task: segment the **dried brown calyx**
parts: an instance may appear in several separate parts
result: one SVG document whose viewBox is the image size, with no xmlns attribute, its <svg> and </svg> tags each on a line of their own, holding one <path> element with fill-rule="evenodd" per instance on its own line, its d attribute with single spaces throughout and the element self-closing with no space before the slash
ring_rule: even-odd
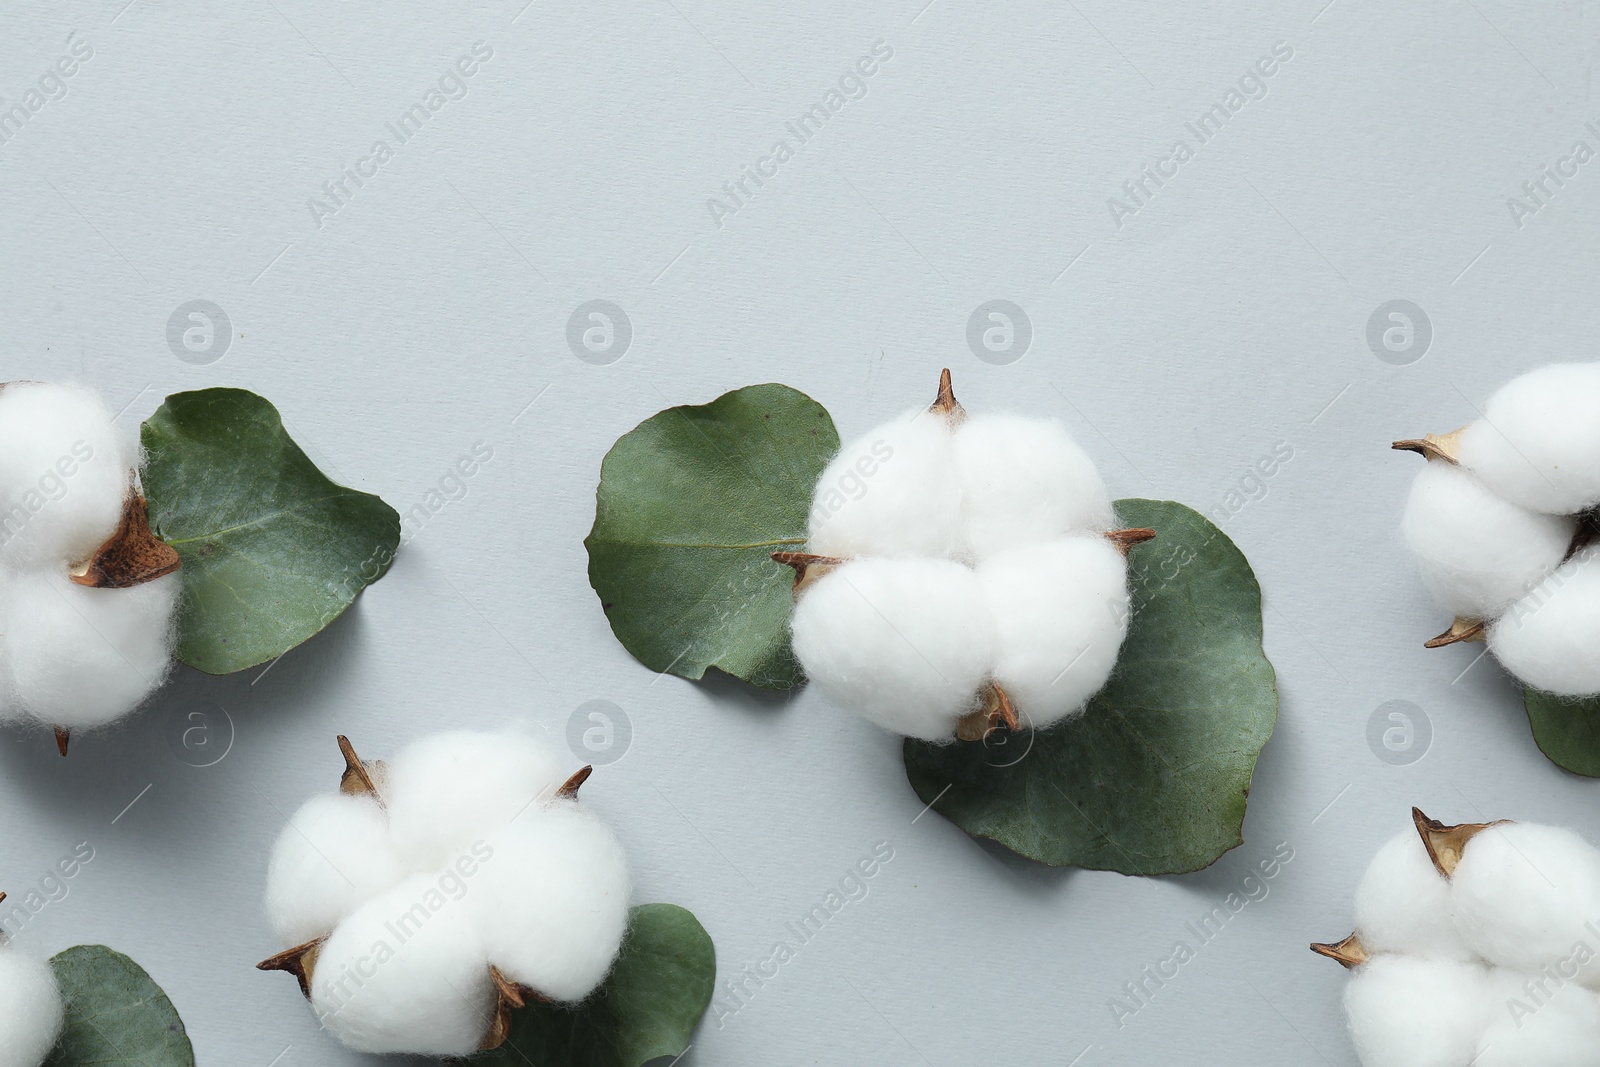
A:
<svg viewBox="0 0 1600 1067">
<path fill-rule="evenodd" d="M 799 597 L 803 590 L 844 563 L 846 559 L 807 553 L 780 551 L 771 554 L 771 558 L 778 563 L 791 567 L 795 572 L 793 591 L 795 598 Z"/>
<path fill-rule="evenodd" d="M 1009 696 L 1000 685 L 991 681 L 982 692 L 979 708 L 958 720 L 956 731 L 957 738 L 964 741 L 983 741 L 1003 725 L 1013 732 L 1020 728 L 1020 718 Z"/>
<path fill-rule="evenodd" d="M 480 1045 L 480 1051 L 488 1051 L 500 1047 L 509 1036 L 512 1010 L 523 1008 L 528 1002 L 551 1003 L 552 999 L 525 985 L 513 982 L 507 978 L 496 968 L 491 965 L 489 969 L 490 979 L 497 992 L 497 1004 L 489 1030 Z"/>
<path fill-rule="evenodd" d="M 1437 871 L 1446 878 L 1451 877 L 1461 860 L 1465 847 L 1472 838 L 1490 827 L 1505 824 L 1510 820 L 1497 820 L 1492 822 L 1446 825 L 1425 815 L 1420 809 L 1412 807 L 1412 815 L 1414 824 Z"/>
<path fill-rule="evenodd" d="M 1459 442 L 1465 426 L 1444 435 L 1428 434 L 1419 439 L 1406 439 L 1393 442 L 1391 447 L 1396 450 L 1403 450 L 1416 452 L 1431 461 L 1442 461 L 1454 465 L 1459 464 Z"/>
<path fill-rule="evenodd" d="M 181 560 L 176 550 L 156 536 L 149 526 L 146 501 L 137 491 L 129 489 L 118 525 L 113 533 L 90 558 L 69 569 L 69 579 L 76 584 L 94 588 L 116 589 L 132 587 L 171 574 L 180 568 Z M 59 726 L 53 728 L 58 751 L 64 758 L 68 753 L 71 731 Z"/>
<path fill-rule="evenodd" d="M 116 530 L 96 551 L 94 555 L 70 570 L 70 578 L 76 584 L 97 588 L 126 588 L 154 580 L 178 570 L 182 563 L 177 551 L 155 535 L 149 526 L 146 501 L 137 491 L 130 491 L 124 502 L 123 512 Z"/>
<path fill-rule="evenodd" d="M 317 956 L 328 937 L 324 936 L 286 950 L 258 963 L 256 969 L 264 971 L 282 971 L 295 976 L 304 997 L 309 999 L 311 995 L 310 988 Z"/>
<path fill-rule="evenodd" d="M 966 412 L 953 393 L 951 370 L 946 368 L 941 370 L 937 396 L 929 408 L 930 412 L 943 416 L 953 428 L 966 419 Z"/>
<path fill-rule="evenodd" d="M 1486 624 L 1482 621 L 1457 616 L 1448 629 L 1424 643 L 1424 647 L 1432 649 L 1462 642 L 1481 642 L 1486 640 Z"/>
<path fill-rule="evenodd" d="M 552 999 L 529 987 L 513 982 L 492 965 L 488 969 L 490 980 L 496 992 L 496 1004 L 479 1051 L 488 1051 L 499 1047 L 507 1038 L 511 1022 L 511 1012 L 531 1002 L 548 1002 Z M 370 795 L 380 806 L 384 805 L 382 793 L 387 777 L 385 764 L 380 761 L 361 761 L 348 737 L 339 734 L 337 741 L 345 766 L 340 778 L 340 791 L 348 795 Z M 257 964 L 257 970 L 287 972 L 295 977 L 304 996 L 310 1000 L 312 982 L 318 957 L 329 936 L 325 935 L 285 950 Z M 554 798 L 576 800 L 580 788 L 593 773 L 593 765 L 585 765 L 567 779 L 554 793 Z"/>
<path fill-rule="evenodd" d="M 1312 951 L 1341 963 L 1346 969 L 1352 969 L 1368 960 L 1368 954 L 1357 934 L 1353 933 L 1337 943 L 1312 943 L 1310 947 Z"/>
</svg>

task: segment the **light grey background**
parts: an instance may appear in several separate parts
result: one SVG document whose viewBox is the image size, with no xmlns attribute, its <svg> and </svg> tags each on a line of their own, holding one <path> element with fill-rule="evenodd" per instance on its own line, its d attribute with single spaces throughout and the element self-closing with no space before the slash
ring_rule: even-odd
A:
<svg viewBox="0 0 1600 1067">
<path fill-rule="evenodd" d="M 1593 354 L 1599 160 L 1518 220 L 1507 200 L 1586 140 L 1600 8 L 1585 2 L 1020 3 L 743 4 L 696 0 L 323 4 L 300 0 L 13 0 L 0 18 L 0 111 L 16 103 L 75 41 L 94 55 L 0 150 L 0 377 L 90 379 L 133 425 L 173 391 L 225 383 L 275 400 L 296 437 L 330 474 L 409 510 L 480 440 L 494 457 L 406 546 L 391 574 L 331 629 L 261 676 L 211 678 L 183 669 L 137 718 L 58 757 L 43 731 L 7 730 L 0 751 L 0 887 L 22 893 L 79 840 L 97 856 L 17 939 L 33 952 L 104 941 L 137 957 L 172 994 L 206 1066 L 363 1064 L 321 1034 L 290 979 L 250 969 L 274 949 L 258 908 L 266 851 L 289 811 L 337 775 L 336 731 L 376 757 L 426 730 L 529 718 L 559 738 L 585 701 L 611 700 L 632 719 L 632 747 L 585 787 L 637 861 L 639 898 L 690 906 L 715 938 L 723 979 L 754 963 L 878 841 L 895 855 L 855 902 L 720 1028 L 709 1015 L 684 1063 L 1078 1064 L 1355 1062 L 1338 1013 L 1342 972 L 1304 946 L 1348 933 L 1353 882 L 1414 802 L 1447 821 L 1507 817 L 1566 823 L 1600 839 L 1597 784 L 1560 772 L 1533 747 L 1515 688 L 1478 646 L 1422 650 L 1447 621 L 1428 604 L 1393 531 L 1416 458 L 1389 452 L 1390 439 L 1455 428 L 1514 371 Z M 1144 879 L 1041 867 L 982 848 L 919 802 L 903 778 L 898 741 L 802 692 L 791 698 L 652 675 L 615 643 L 586 580 L 584 548 L 601 456 L 618 436 L 658 409 L 777 379 L 823 401 L 847 436 L 927 398 L 946 364 L 966 405 L 1065 418 L 1120 494 L 1175 498 L 1217 517 L 1253 562 L 1266 594 L 1266 645 L 1280 677 L 1281 721 L 1258 766 L 1242 847 L 1193 877 Z M 718 226 L 706 205 L 881 38 L 894 57 L 746 203 Z M 320 228 L 307 204 L 479 40 L 494 56 Z M 1115 226 L 1108 203 L 1281 40 L 1294 55 L 1137 213 Z M 1293 862 L 1120 1027 L 1108 1005 L 1283 842 Z M 578 360 L 565 341 L 571 311 L 597 298 L 626 309 L 632 346 L 609 367 Z M 1023 307 L 1034 336 L 1021 360 L 996 367 L 967 348 L 967 317 L 992 298 Z M 207 366 L 179 360 L 166 342 L 169 315 L 192 299 L 214 300 L 232 323 L 231 347 Z M 1368 348 L 1368 316 L 1395 298 L 1424 308 L 1434 336 L 1421 360 L 1395 367 Z M 1368 747 L 1368 717 L 1391 699 L 1419 706 L 1434 735 L 1422 759 L 1396 766 Z M 197 709 L 234 738 L 219 764 L 186 766 L 171 743 Z M 1280 442 L 1294 455 L 1235 515 L 1228 496 Z"/>
</svg>

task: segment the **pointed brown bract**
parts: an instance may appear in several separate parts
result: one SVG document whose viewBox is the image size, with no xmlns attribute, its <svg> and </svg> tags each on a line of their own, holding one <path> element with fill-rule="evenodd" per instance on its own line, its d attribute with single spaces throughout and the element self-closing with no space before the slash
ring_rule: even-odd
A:
<svg viewBox="0 0 1600 1067">
<path fill-rule="evenodd" d="M 489 974 L 497 993 L 497 1004 L 490 1027 L 479 1047 L 479 1051 L 489 1051 L 500 1047 L 509 1035 L 512 1011 L 523 1007 L 530 1001 L 550 1003 L 552 999 L 527 986 L 512 982 L 491 964 Z"/>
<path fill-rule="evenodd" d="M 1491 827 L 1508 823 L 1510 819 L 1485 823 L 1446 825 L 1425 815 L 1420 809 L 1413 807 L 1412 812 L 1414 824 L 1435 868 L 1442 876 L 1449 878 L 1460 863 L 1465 848 L 1468 842 L 1479 833 Z"/>
<path fill-rule="evenodd" d="M 802 591 L 846 561 L 840 558 L 806 553 L 782 551 L 771 553 L 771 558 L 776 562 L 792 568 L 795 572 L 793 595 L 798 598 Z"/>
<path fill-rule="evenodd" d="M 1446 631 L 1425 642 L 1424 648 L 1437 648 L 1460 642 L 1486 641 L 1485 625 L 1482 621 L 1456 617 Z"/>
<path fill-rule="evenodd" d="M 555 796 L 560 799 L 576 799 L 579 789 L 593 773 L 593 765 L 586 765 L 567 779 L 565 783 L 557 790 Z"/>
<path fill-rule="evenodd" d="M 177 551 L 154 535 L 149 526 L 145 499 L 140 494 L 130 491 L 124 503 L 123 513 L 116 530 L 91 559 L 72 571 L 70 577 L 74 583 L 95 588 L 124 588 L 148 582 L 178 570 L 182 563 Z"/>
<path fill-rule="evenodd" d="M 963 421 L 966 416 L 965 410 L 956 399 L 953 393 L 951 371 L 946 368 L 941 371 L 938 393 L 935 400 L 930 406 L 929 411 L 944 416 L 952 427 Z"/>
<path fill-rule="evenodd" d="M 1458 465 L 1459 439 L 1465 427 L 1444 435 L 1426 434 L 1422 439 L 1407 439 L 1393 442 L 1391 447 L 1396 450 L 1404 450 L 1416 452 L 1431 461 L 1438 460 Z"/>
<path fill-rule="evenodd" d="M 1366 962 L 1369 957 L 1357 934 L 1353 933 L 1340 942 L 1334 943 L 1313 943 L 1309 946 L 1312 951 L 1336 961 L 1348 969 L 1352 969 L 1361 964 Z"/>
<path fill-rule="evenodd" d="M 1013 703 L 1002 687 L 992 682 L 984 689 L 982 706 L 957 721 L 956 738 L 966 741 L 980 741 L 985 739 L 1003 724 L 1008 730 L 1015 731 L 1020 728 L 1020 719 Z"/>
<path fill-rule="evenodd" d="M 1113 543 L 1124 556 L 1128 556 L 1132 547 L 1137 544 L 1154 539 L 1157 535 L 1157 531 L 1152 528 L 1129 528 L 1107 532 L 1104 536 Z"/>
<path fill-rule="evenodd" d="M 70 731 L 60 727 L 53 727 L 57 747 L 60 755 L 63 757 L 67 756 L 70 739 Z"/>
<path fill-rule="evenodd" d="M 283 971 L 295 976 L 305 997 L 310 999 L 310 987 L 317 957 L 323 944 L 328 938 L 322 937 L 286 950 L 257 964 L 257 969 L 264 971 Z"/>
<path fill-rule="evenodd" d="M 351 743 L 345 735 L 337 735 L 337 742 L 345 761 L 346 767 L 341 776 L 340 791 L 348 795 L 371 795 L 382 807 L 383 801 L 375 780 L 374 771 L 382 772 L 382 762 L 368 764 L 359 759 Z"/>
</svg>

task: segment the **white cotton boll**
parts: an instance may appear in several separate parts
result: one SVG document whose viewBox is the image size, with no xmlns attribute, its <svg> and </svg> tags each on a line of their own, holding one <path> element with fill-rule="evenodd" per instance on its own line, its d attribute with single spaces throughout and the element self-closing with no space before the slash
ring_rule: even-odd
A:
<svg viewBox="0 0 1600 1067">
<path fill-rule="evenodd" d="M 492 851 L 470 882 L 465 899 L 493 965 L 508 978 L 558 1001 L 581 1001 L 604 979 L 616 955 L 628 925 L 630 888 L 627 860 L 620 844 L 606 824 L 575 801 L 560 801 L 532 817 L 525 817 L 491 835 L 484 844 Z"/>
<path fill-rule="evenodd" d="M 1423 583 L 1440 606 L 1449 614 L 1472 619 L 1490 619 L 1496 617 L 1563 561 L 1577 526 L 1574 518 L 1533 512 L 1496 496 L 1466 469 L 1438 461 L 1425 463 L 1415 477 L 1401 522 L 1401 534 L 1417 563 Z"/>
<path fill-rule="evenodd" d="M 810 510 L 808 552 L 837 558 L 932 556 L 947 556 L 956 550 L 961 520 L 961 491 L 953 472 L 953 436 L 945 416 L 917 408 L 845 445 L 827 466 L 817 484 Z"/>
<path fill-rule="evenodd" d="M 507 823 L 534 804 L 549 800 L 574 769 L 566 766 L 549 744 L 529 734 L 509 730 L 500 732 L 453 731 L 427 736 L 403 748 L 388 764 L 382 792 L 388 810 L 390 837 L 413 871 L 444 868 L 465 853 L 478 837 Z"/>
<path fill-rule="evenodd" d="M 1453 922 L 1450 905 L 1451 884 L 1435 869 L 1415 828 L 1408 828 L 1391 838 L 1373 857 L 1354 893 L 1355 930 L 1361 943 L 1369 953 L 1398 953 L 1426 959 L 1469 960 L 1474 954 Z"/>
<path fill-rule="evenodd" d="M 137 450 L 128 434 L 116 426 L 101 399 L 91 391 L 75 386 L 39 383 L 11 383 L 0 390 L 0 559 L 16 564 L 81 563 L 115 532 L 137 463 Z"/>
<path fill-rule="evenodd" d="M 1059 422 L 1008 415 L 970 417 L 955 431 L 955 456 L 963 498 L 964 552 L 978 560 L 1008 548 L 1051 540 L 1076 532 L 1104 533 L 1114 528 L 1117 519 L 1107 489 L 1091 459 Z"/>
<path fill-rule="evenodd" d="M 1109 678 L 1126 634 L 1130 611 L 1125 558 L 1110 541 L 1099 535 L 1080 535 L 1038 545 L 1009 549 L 983 562 L 976 571 L 996 632 L 994 681 L 1010 696 L 1024 723 L 1043 727 L 1079 711 Z"/>
<path fill-rule="evenodd" d="M 56 980 L 48 963 L 0 943 L 0 1067 L 39 1067 L 56 1043 L 63 1025 L 63 1005 Z"/>
<path fill-rule="evenodd" d="M 1600 691 L 1600 618 L 1600 550 L 1590 547 L 1565 562 L 1492 623 L 1487 630 L 1487 646 L 1505 668 L 1528 686 L 1563 696 L 1590 696 Z"/>
<path fill-rule="evenodd" d="M 1489 827 L 1470 839 L 1452 876 L 1452 910 L 1457 927 L 1480 956 L 1497 965 L 1533 974 L 1546 965 L 1566 965 L 1557 972 L 1590 985 L 1600 980 L 1600 937 L 1590 923 L 1600 917 L 1600 855 L 1583 838 L 1565 829 L 1529 823 L 1509 823 Z M 1586 949 L 1575 954 L 1575 946 L 1582 944 Z"/>
<path fill-rule="evenodd" d="M 311 986 L 311 1002 L 325 1028 L 352 1049 L 367 1052 L 465 1056 L 477 1050 L 492 1021 L 496 997 L 488 972 L 487 958 L 459 891 L 452 896 L 441 890 L 441 876 L 416 875 L 367 903 L 341 922 L 317 955 Z"/>
<path fill-rule="evenodd" d="M 835 702 L 897 734 L 929 740 L 952 739 L 959 718 L 974 708 L 993 661 L 993 626 L 976 576 L 969 568 L 949 560 L 895 560 L 864 559 L 847 562 L 805 589 L 792 615 L 794 649 L 809 678 Z"/>
<path fill-rule="evenodd" d="M 132 710 L 165 679 L 170 669 L 174 611 L 182 584 L 177 573 L 128 588 L 91 588 L 71 583 L 65 571 L 40 570 L 15 574 L 8 583 L 0 629 L 10 654 L 12 678 L 18 703 L 45 724 L 72 730 L 103 726 Z"/>
<path fill-rule="evenodd" d="M 1503 970 L 1492 971 L 1476 1056 L 1471 1062 L 1472 1067 L 1600 1067 L 1600 1002 L 1594 993 L 1575 984 Z"/>
<path fill-rule="evenodd" d="M 274 844 L 267 872 L 266 915 L 281 943 L 290 947 L 330 934 L 337 923 L 369 899 L 399 883 L 406 874 L 390 841 L 384 811 L 371 796 L 337 794 L 315 795 L 297 810 Z"/>
<path fill-rule="evenodd" d="M 1487 989 L 1486 972 L 1478 965 L 1450 961 L 1414 959 L 1401 956 L 1377 956 L 1357 968 L 1345 988 L 1344 1003 L 1351 1034 L 1363 1067 L 1467 1067 L 1472 1061 Z"/>
<path fill-rule="evenodd" d="M 1600 402 L 1600 363 L 1550 365 L 1521 375 L 1498 389 L 1485 404 L 1484 418 L 1465 427 L 1457 446 L 1461 464 L 1474 471 L 1494 493 L 1530 509 L 1556 514 L 1576 513 L 1600 501 Z"/>
</svg>

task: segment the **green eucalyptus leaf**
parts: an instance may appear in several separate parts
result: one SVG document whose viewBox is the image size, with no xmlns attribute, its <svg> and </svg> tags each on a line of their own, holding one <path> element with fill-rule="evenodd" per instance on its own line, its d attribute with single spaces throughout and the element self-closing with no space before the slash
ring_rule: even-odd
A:
<svg viewBox="0 0 1600 1067">
<path fill-rule="evenodd" d="M 698 680 L 712 666 L 763 688 L 784 689 L 800 683 L 804 676 L 790 649 L 791 572 L 769 558 L 773 551 L 804 548 L 808 510 L 815 483 L 840 442 L 827 410 L 806 395 L 777 383 L 737 389 L 705 405 L 672 407 L 651 417 L 618 440 L 603 460 L 594 526 L 586 541 L 590 578 L 618 640 L 651 670 Z"/>
<path fill-rule="evenodd" d="M 65 1009 L 65 1023 L 61 1039 L 42 1067 L 194 1067 L 193 1051 L 181 1019 L 164 992 L 139 965 L 125 955 L 101 945 L 80 945 L 61 952 L 49 961 L 62 993 Z"/>
<path fill-rule="evenodd" d="M 399 514 L 376 496 L 339 486 L 326 477 L 288 435 L 273 404 L 247 390 L 218 388 L 172 394 L 142 426 L 142 442 L 149 455 L 141 476 L 153 532 L 179 551 L 184 595 L 179 609 L 177 655 L 184 662 L 207 673 L 226 674 L 273 660 L 321 631 L 388 569 L 400 540 Z"/>
<path fill-rule="evenodd" d="M 1082 717 L 1037 732 L 997 733 L 987 741 L 937 745 L 908 738 L 903 748 L 907 774 L 918 796 L 970 834 L 991 839 L 1039 862 L 1146 875 L 1188 872 L 1204 868 L 1239 843 L 1253 767 L 1277 720 L 1275 672 L 1263 652 L 1260 589 L 1249 564 L 1229 538 L 1197 512 L 1174 502 L 1131 499 L 1116 503 L 1123 526 L 1156 528 L 1157 539 L 1132 549 L 1129 572 L 1135 612 L 1113 676 Z"/>
<path fill-rule="evenodd" d="M 1524 693 L 1524 703 L 1534 738 L 1542 752 L 1557 765 L 1574 773 L 1591 777 L 1600 777 L 1600 697 L 1568 698 L 1528 688 Z"/>
<path fill-rule="evenodd" d="M 661 1057 L 675 1057 L 687 1050 L 693 1031 L 710 1004 L 717 965 L 712 940 L 691 912 L 671 904 L 648 904 L 632 908 L 630 928 L 614 966 L 602 986 L 576 1007 L 534 1002 L 514 1014 L 508 1039 L 500 1048 L 467 1061 L 474 1067 L 524 1067 L 528 1063 L 558 1067 L 635 1067 Z"/>
</svg>

